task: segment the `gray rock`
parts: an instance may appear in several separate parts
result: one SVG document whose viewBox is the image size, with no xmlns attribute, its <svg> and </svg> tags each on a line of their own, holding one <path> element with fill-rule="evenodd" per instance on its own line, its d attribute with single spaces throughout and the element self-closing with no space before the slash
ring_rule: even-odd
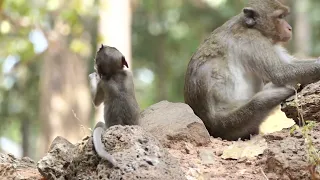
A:
<svg viewBox="0 0 320 180">
<path fill-rule="evenodd" d="M 37 166 L 38 170 L 42 175 L 48 179 L 57 179 L 61 178 L 64 174 L 65 172 L 65 168 L 72 162 L 75 149 L 75 146 L 65 139 L 59 136 L 53 140 L 53 141 L 50 146 L 48 154 L 44 157 L 38 161 Z"/>
<path fill-rule="evenodd" d="M 145 131 L 139 126 L 111 126 L 103 135 L 103 142 L 107 151 L 116 159 L 119 167 L 111 167 L 108 162 L 98 157 L 94 150 L 91 137 L 85 138 L 82 142 L 75 145 L 75 147 L 69 146 L 67 142 L 62 141 L 54 146 L 45 157 L 40 160 L 38 164 L 38 168 L 41 169 L 41 173 L 48 179 L 55 177 L 55 179 L 69 179 L 73 180 L 80 179 L 84 180 L 89 179 L 105 179 L 118 180 L 122 179 L 131 180 L 135 179 L 152 180 L 167 180 L 165 179 L 175 180 L 186 179 L 176 160 L 164 149 L 158 140 L 149 133 Z"/>
<path fill-rule="evenodd" d="M 153 134 L 165 147 L 170 147 L 171 143 L 179 141 L 184 142 L 189 142 L 196 146 L 205 145 L 210 143 L 210 136 L 205 126 L 199 117 L 196 116 L 191 108 L 187 104 L 181 103 L 171 103 L 167 101 L 162 101 L 155 104 L 144 110 L 141 114 L 141 118 L 140 122 L 142 127 Z"/>
<path fill-rule="evenodd" d="M 27 157 L 22 157 L 24 158 L 19 159 L 15 157 L 11 154 L 1 154 L 0 152 L 0 179 L 4 179 L 25 180 L 38 180 L 42 179 L 42 177 L 36 168 L 36 164 L 34 161 Z"/>
<path fill-rule="evenodd" d="M 299 122 L 299 117 L 300 117 L 297 110 L 297 105 L 298 105 L 299 108 L 302 107 L 300 112 L 303 116 L 304 120 L 320 122 L 320 81 L 314 83 L 307 85 L 297 94 L 298 98 L 298 99 L 297 103 L 296 103 L 295 99 L 296 95 L 294 95 L 287 99 L 285 103 L 283 103 L 282 110 L 286 115 L 287 117 L 291 118 L 296 121 L 297 124 L 301 124 L 301 122 Z"/>
</svg>

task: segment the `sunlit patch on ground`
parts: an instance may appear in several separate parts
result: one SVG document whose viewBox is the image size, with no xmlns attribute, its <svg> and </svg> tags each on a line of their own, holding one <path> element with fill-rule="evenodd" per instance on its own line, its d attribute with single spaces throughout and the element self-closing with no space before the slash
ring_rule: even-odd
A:
<svg viewBox="0 0 320 180">
<path fill-rule="evenodd" d="M 274 132 L 279 131 L 285 128 L 289 128 L 295 124 L 295 123 L 291 118 L 287 118 L 284 112 L 281 111 L 281 108 L 279 104 L 274 110 L 260 126 L 260 133 L 262 134 L 266 134 Z"/>
</svg>

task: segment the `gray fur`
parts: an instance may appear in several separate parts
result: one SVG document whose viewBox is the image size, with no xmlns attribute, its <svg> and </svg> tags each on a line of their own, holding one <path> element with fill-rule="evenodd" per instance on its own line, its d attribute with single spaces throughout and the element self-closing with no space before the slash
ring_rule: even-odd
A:
<svg viewBox="0 0 320 180">
<path fill-rule="evenodd" d="M 297 83 L 306 84 L 320 80 L 320 66 L 319 61 L 314 60 L 306 62 L 298 60 L 290 55 L 270 37 L 277 37 L 275 36 L 267 36 L 258 29 L 248 27 L 243 22 L 243 12 L 228 21 L 220 27 L 213 31 L 209 37 L 201 44 L 193 55 L 188 65 L 185 80 L 184 95 L 185 101 L 203 121 L 209 132 L 214 137 L 219 137 L 229 140 L 235 140 L 239 138 L 248 138 L 252 135 L 258 133 L 260 125 L 273 109 L 288 97 L 294 94 L 294 90 L 286 87 L 294 87 Z M 269 16 L 259 16 L 258 25 L 263 22 L 263 18 Z M 266 87 L 264 82 L 271 82 Z"/>
<path fill-rule="evenodd" d="M 97 73 L 93 73 L 89 75 L 93 96 L 93 102 L 95 106 L 99 106 L 103 101 L 104 105 L 104 122 L 106 123 L 98 122 L 94 129 L 93 136 L 93 141 L 95 149 L 99 156 L 110 162 L 114 166 L 116 166 L 116 160 L 105 150 L 101 140 L 101 136 L 104 129 L 116 125 L 139 125 L 139 121 L 140 109 L 136 100 L 134 90 L 134 86 L 132 74 L 130 72 L 123 69 L 123 62 L 126 63 L 124 57 L 117 49 L 107 46 L 102 46 L 99 50 L 97 54 L 98 59 L 95 60 Z"/>
</svg>

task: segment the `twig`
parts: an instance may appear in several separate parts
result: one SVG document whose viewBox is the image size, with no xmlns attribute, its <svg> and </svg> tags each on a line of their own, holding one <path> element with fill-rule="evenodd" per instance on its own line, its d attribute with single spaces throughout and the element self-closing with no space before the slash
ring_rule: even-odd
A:
<svg viewBox="0 0 320 180">
<path fill-rule="evenodd" d="M 305 126 L 305 123 L 302 111 L 302 107 L 299 107 L 298 97 L 298 93 L 296 89 L 294 89 L 295 91 L 295 97 L 294 102 L 295 100 L 296 108 L 298 113 L 299 119 L 299 125 Z"/>
<path fill-rule="evenodd" d="M 81 123 L 83 123 L 81 121 L 77 116 L 73 109 L 72 110 L 73 114 L 76 119 Z"/>
<path fill-rule="evenodd" d="M 79 122 L 80 124 L 79 125 L 81 128 L 84 134 L 85 134 L 84 128 L 85 129 L 89 129 L 87 130 L 92 131 L 91 128 L 86 128 L 81 121 L 77 116 L 73 109 L 72 108 L 72 112 L 74 116 Z"/>
<path fill-rule="evenodd" d="M 268 178 L 261 167 L 260 166 L 260 170 L 265 179 L 266 180 L 270 180 Z"/>
</svg>

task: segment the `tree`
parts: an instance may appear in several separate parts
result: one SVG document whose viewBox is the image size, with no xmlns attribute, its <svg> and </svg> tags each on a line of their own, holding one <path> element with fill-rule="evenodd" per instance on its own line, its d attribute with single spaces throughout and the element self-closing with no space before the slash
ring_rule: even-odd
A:
<svg viewBox="0 0 320 180">
<path fill-rule="evenodd" d="M 98 43 L 103 43 L 103 44 L 115 47 L 124 55 L 128 63 L 130 70 L 132 66 L 131 55 L 131 0 L 100 0 L 99 8 L 100 6 L 99 34 L 100 38 Z M 103 121 L 103 105 L 96 109 L 95 118 L 95 122 Z"/>
<path fill-rule="evenodd" d="M 308 0 L 299 1 L 301 0 L 295 0 L 294 2 L 293 0 L 294 6 L 294 17 L 295 15 L 294 24 L 294 41 L 295 53 L 299 56 L 303 56 L 310 55 L 311 51 L 311 43 L 312 45 L 311 37 L 312 33 L 311 32 L 311 26 L 309 18 L 310 6 L 310 1 Z"/>
<path fill-rule="evenodd" d="M 41 134 L 42 139 L 41 146 L 45 148 L 41 153 L 45 152 L 54 138 L 58 136 L 64 137 L 73 143 L 75 143 L 86 134 L 81 127 L 81 126 L 89 127 L 90 104 L 90 98 L 88 86 L 87 63 L 84 57 L 72 51 L 76 49 L 78 45 L 81 50 L 81 35 L 80 37 L 76 34 L 69 34 L 61 30 L 67 25 L 63 19 L 55 17 L 53 16 L 60 11 L 72 14 L 74 12 L 67 12 L 61 5 L 61 9 L 57 9 L 55 13 L 51 13 L 52 25 L 53 28 L 47 33 L 48 44 L 48 49 L 44 60 L 40 77 L 40 112 L 39 117 L 42 123 Z"/>
</svg>

